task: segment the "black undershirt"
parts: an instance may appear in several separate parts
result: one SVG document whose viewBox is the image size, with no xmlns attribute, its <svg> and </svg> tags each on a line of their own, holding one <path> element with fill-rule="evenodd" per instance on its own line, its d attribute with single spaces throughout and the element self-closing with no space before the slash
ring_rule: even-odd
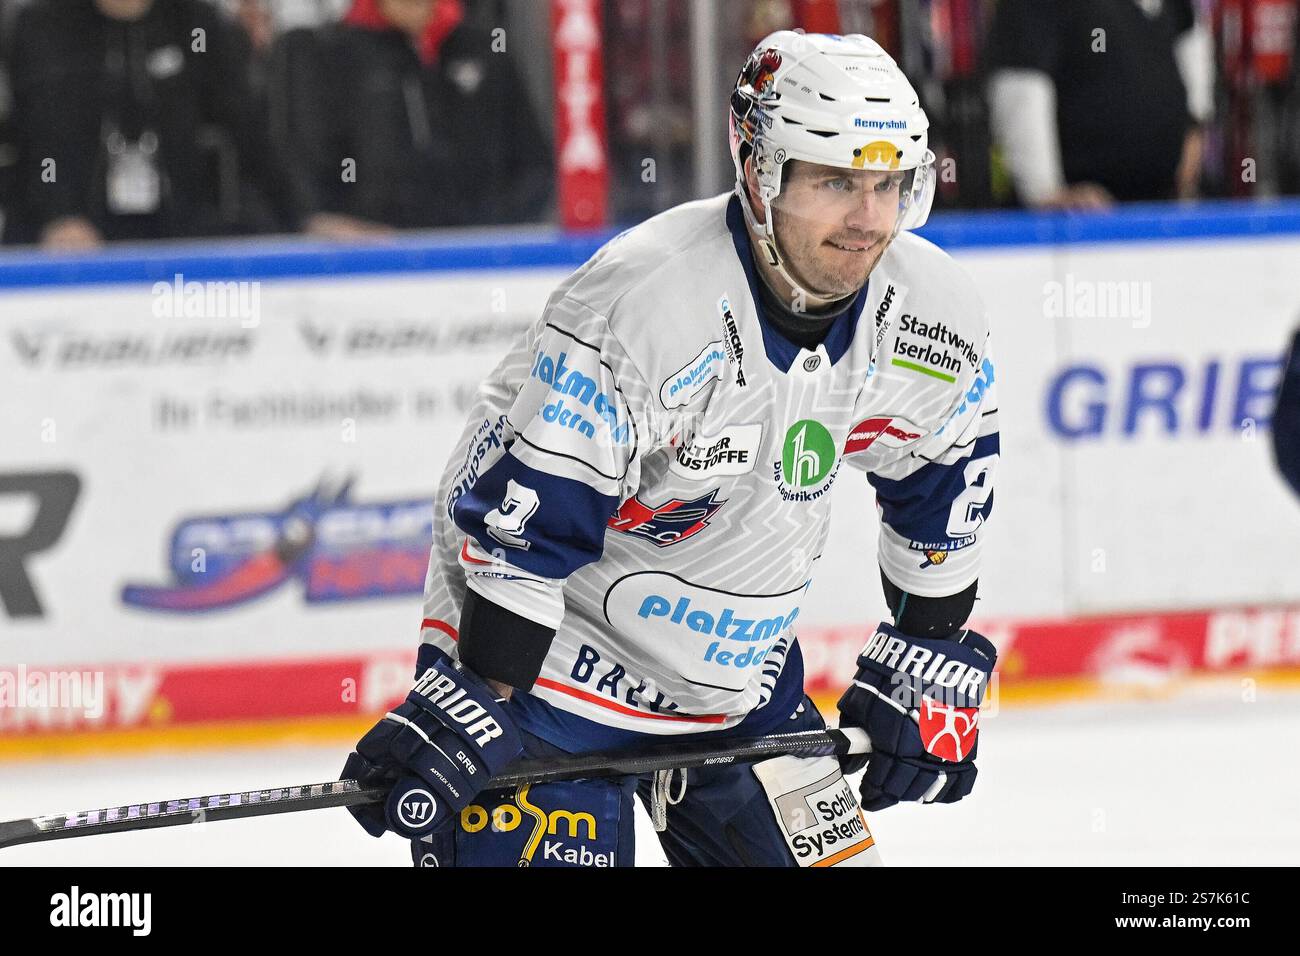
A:
<svg viewBox="0 0 1300 956">
<path fill-rule="evenodd" d="M 797 346 L 813 351 L 825 338 L 834 322 L 850 308 L 857 295 L 851 295 L 830 305 L 829 311 L 797 313 L 769 287 L 759 270 L 759 290 L 763 317 L 771 323 L 782 336 Z"/>
</svg>

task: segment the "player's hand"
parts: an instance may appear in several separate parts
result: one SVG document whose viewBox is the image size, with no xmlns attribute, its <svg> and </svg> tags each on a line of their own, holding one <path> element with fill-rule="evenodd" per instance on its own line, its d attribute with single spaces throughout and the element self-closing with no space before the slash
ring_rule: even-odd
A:
<svg viewBox="0 0 1300 956">
<path fill-rule="evenodd" d="M 883 809 L 901 801 L 952 803 L 967 795 L 975 784 L 979 707 L 996 661 L 996 650 L 988 638 L 966 629 L 947 639 L 913 638 L 882 622 L 859 656 L 856 677 L 838 703 L 841 725 L 865 728 L 873 743 L 871 756 L 842 758 L 843 773 L 849 774 L 868 766 L 861 785 L 862 808 L 869 811 Z"/>
<path fill-rule="evenodd" d="M 379 838 L 387 829 L 409 838 L 423 837 L 446 825 L 479 794 L 489 780 L 519 756 L 523 748 L 518 730 L 495 693 L 480 678 L 452 661 L 436 647 L 421 645 L 416 683 L 403 704 L 388 714 L 362 738 L 344 766 L 341 778 L 356 778 L 366 787 L 391 787 L 386 803 L 349 807 L 350 812 L 371 835 Z"/>
<path fill-rule="evenodd" d="M 1083 182 L 1069 185 L 1055 193 L 1039 204 L 1039 208 L 1074 211 L 1103 211 L 1111 209 L 1115 204 L 1113 196 L 1101 185 L 1090 182 Z"/>
<path fill-rule="evenodd" d="M 40 244 L 46 250 L 70 252 L 75 251 L 86 251 L 100 248 L 103 244 L 103 238 L 90 220 L 80 216 L 68 216 L 52 221 L 43 228 L 40 238 Z"/>
</svg>

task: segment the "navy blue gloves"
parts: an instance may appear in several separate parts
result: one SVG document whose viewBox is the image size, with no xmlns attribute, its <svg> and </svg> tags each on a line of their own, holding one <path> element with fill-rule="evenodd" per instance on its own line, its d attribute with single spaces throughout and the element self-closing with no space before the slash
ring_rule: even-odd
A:
<svg viewBox="0 0 1300 956">
<path fill-rule="evenodd" d="M 387 803 L 349 807 L 350 812 L 371 835 L 379 838 L 387 829 L 409 838 L 422 837 L 449 824 L 468 805 L 490 780 L 524 751 L 520 735 L 503 705 L 486 683 L 433 646 L 424 643 L 420 650 L 416 683 L 403 704 L 389 713 L 360 740 L 344 767 L 342 777 L 358 779 L 365 787 L 391 786 Z"/>
<path fill-rule="evenodd" d="M 948 638 L 914 638 L 882 622 L 859 655 L 856 677 L 838 703 L 841 725 L 865 728 L 872 741 L 872 754 L 841 759 L 844 773 L 852 773 L 868 766 L 861 785 L 862 809 L 870 811 L 883 809 L 901 801 L 955 803 L 970 792 L 974 784 L 979 708 L 996 661 L 996 650 L 987 637 L 965 629 Z"/>
</svg>

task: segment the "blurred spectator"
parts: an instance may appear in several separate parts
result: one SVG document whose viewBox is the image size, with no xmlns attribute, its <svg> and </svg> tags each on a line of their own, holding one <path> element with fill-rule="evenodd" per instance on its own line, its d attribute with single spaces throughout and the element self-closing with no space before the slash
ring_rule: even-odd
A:
<svg viewBox="0 0 1300 956">
<path fill-rule="evenodd" d="M 17 9 L 11 0 L 0 0 L 0 235 L 3 235 L 4 223 L 11 205 L 14 191 L 17 155 L 12 127 L 12 96 L 8 65 L 11 45 L 11 32 Z"/>
<path fill-rule="evenodd" d="M 248 33 L 255 48 L 266 53 L 276 35 L 295 29 L 320 27 L 340 20 L 351 4 L 351 0 L 209 0 L 218 4 L 228 17 L 240 23 Z"/>
<path fill-rule="evenodd" d="M 253 50 L 260 56 L 268 54 L 273 40 L 275 29 L 274 19 L 264 0 L 229 0 L 225 5 L 228 15 L 240 25 L 248 37 Z"/>
<path fill-rule="evenodd" d="M 1116 200 L 1156 200 L 1196 195 L 1204 140 L 1199 126 L 1209 118 L 1212 86 L 1212 50 L 1207 31 L 1195 19 L 1191 0 L 1072 0 L 1068 3 L 1037 0 L 999 0 L 988 40 L 990 106 L 994 141 L 1000 146 L 1020 200 L 1030 206 L 1101 209 Z"/>
<path fill-rule="evenodd" d="M 604 47 L 611 163 L 616 174 L 613 179 L 615 220 L 634 223 L 694 197 L 691 63 L 688 0 L 610 0 L 606 3 Z M 647 175 L 645 161 L 654 160 L 654 175 Z"/>
<path fill-rule="evenodd" d="M 388 229 L 531 222 L 543 216 L 553 184 L 551 150 L 509 55 L 495 46 L 492 32 L 469 22 L 461 0 L 354 0 L 343 22 L 314 33 L 293 30 L 280 38 L 277 60 L 275 128 L 295 166 L 295 199 L 309 232 L 347 239 Z"/>
<path fill-rule="evenodd" d="M 283 193 L 257 104 L 246 79 L 248 39 L 204 0 L 35 0 L 19 12 L 12 44 L 13 126 L 19 152 L 19 177 L 15 206 L 5 231 L 6 242 L 38 242 L 50 248 L 92 248 L 107 239 L 148 239 L 282 228 L 265 203 Z M 244 172 L 259 188 L 249 188 Z"/>
<path fill-rule="evenodd" d="M 1300 33 L 1296 27 L 1300 0 L 1214 0 L 1212 8 L 1220 74 L 1220 110 L 1223 118 L 1220 135 L 1211 144 L 1211 152 L 1225 192 L 1233 197 L 1266 196 L 1300 191 L 1300 59 Z"/>
</svg>

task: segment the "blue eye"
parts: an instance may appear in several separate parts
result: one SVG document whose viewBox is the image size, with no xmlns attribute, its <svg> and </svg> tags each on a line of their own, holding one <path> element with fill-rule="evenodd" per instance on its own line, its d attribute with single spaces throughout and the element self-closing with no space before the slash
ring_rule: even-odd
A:
<svg viewBox="0 0 1300 956">
<path fill-rule="evenodd" d="M 852 188 L 852 184 L 850 180 L 844 177 L 840 177 L 827 181 L 827 186 L 835 191 L 844 192 Z"/>
<path fill-rule="evenodd" d="M 890 192 L 895 191 L 901 186 L 901 180 L 891 178 L 880 181 L 876 186 L 876 190 L 880 192 Z"/>
</svg>

